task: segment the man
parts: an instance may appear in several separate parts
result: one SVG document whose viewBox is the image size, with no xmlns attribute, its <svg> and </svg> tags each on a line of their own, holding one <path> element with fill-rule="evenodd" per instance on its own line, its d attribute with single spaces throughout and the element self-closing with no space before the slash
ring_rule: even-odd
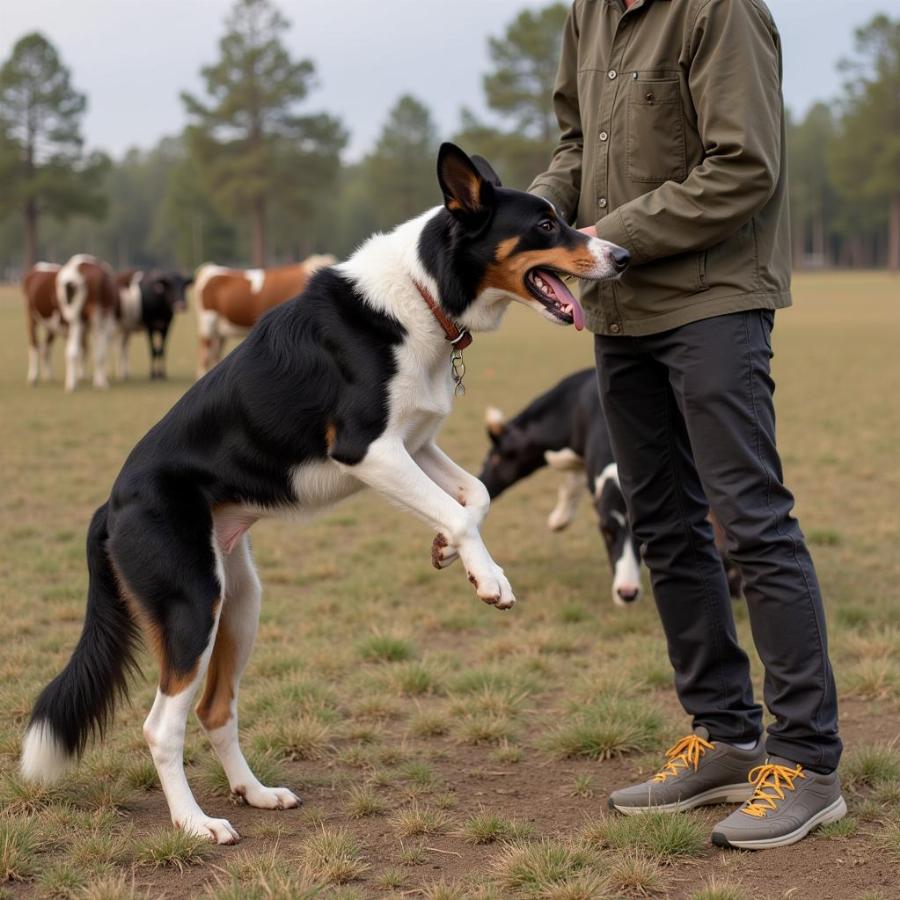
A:
<svg viewBox="0 0 900 900">
<path fill-rule="evenodd" d="M 682 706 L 693 718 L 694 732 L 668 751 L 665 766 L 647 782 L 613 792 L 609 806 L 623 812 L 684 809 L 707 803 L 745 801 L 713 829 L 714 844 L 759 849 L 795 843 L 816 826 L 841 818 L 847 812 L 836 771 L 840 755 L 835 685 L 827 651 L 824 611 L 814 568 L 795 518 L 776 449 L 770 357 L 774 310 L 790 305 L 790 265 L 780 41 L 770 13 L 759 0 L 576 0 L 568 16 L 554 101 L 562 135 L 549 168 L 530 187 L 590 233 L 629 249 L 632 265 L 619 282 L 599 286 L 583 296 L 588 325 L 594 332 L 601 397 L 634 530 L 643 543 Z M 706 516 L 709 505 L 725 528 L 731 553 L 742 571 L 754 640 L 765 669 L 765 702 L 775 718 L 763 746 L 760 708 L 752 696 L 748 659 L 738 645 L 728 588 Z"/>
</svg>

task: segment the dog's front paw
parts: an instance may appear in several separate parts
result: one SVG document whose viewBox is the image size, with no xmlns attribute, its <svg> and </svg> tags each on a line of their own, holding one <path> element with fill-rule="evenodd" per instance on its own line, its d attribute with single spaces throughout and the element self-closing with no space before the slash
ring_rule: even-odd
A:
<svg viewBox="0 0 900 900">
<path fill-rule="evenodd" d="M 197 816 L 189 816 L 174 822 L 177 827 L 189 834 L 205 838 L 217 844 L 237 844 L 240 840 L 240 836 L 227 820 L 207 817 L 201 814 Z"/>
<path fill-rule="evenodd" d="M 454 562 L 458 557 L 458 549 L 448 541 L 447 537 L 441 533 L 436 534 L 432 544 L 431 555 L 432 565 L 439 570 L 445 568 Z"/>
<path fill-rule="evenodd" d="M 483 572 L 469 571 L 468 579 L 475 589 L 478 596 L 481 600 L 502 610 L 510 609 L 516 602 L 511 586 L 502 569 L 494 563 Z"/>
<path fill-rule="evenodd" d="M 249 788 L 241 786 L 236 787 L 232 790 L 233 794 L 242 798 L 248 805 L 258 808 L 278 810 L 291 809 L 300 806 L 301 801 L 294 793 L 284 787 L 271 788 L 260 785 L 254 785 Z"/>
</svg>

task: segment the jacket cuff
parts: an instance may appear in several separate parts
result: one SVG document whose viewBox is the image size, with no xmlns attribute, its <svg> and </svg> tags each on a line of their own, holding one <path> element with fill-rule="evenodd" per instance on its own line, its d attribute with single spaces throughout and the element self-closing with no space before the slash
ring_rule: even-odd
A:
<svg viewBox="0 0 900 900">
<path fill-rule="evenodd" d="M 632 263 L 636 264 L 645 261 L 645 255 L 635 237 L 629 229 L 621 210 L 616 210 L 595 224 L 597 237 L 615 244 L 629 251 Z"/>
</svg>

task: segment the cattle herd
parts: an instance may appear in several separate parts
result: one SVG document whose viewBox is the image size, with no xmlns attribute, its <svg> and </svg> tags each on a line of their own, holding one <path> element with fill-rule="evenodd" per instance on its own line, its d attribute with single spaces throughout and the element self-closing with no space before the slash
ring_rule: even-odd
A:
<svg viewBox="0 0 900 900">
<path fill-rule="evenodd" d="M 176 313 L 187 309 L 187 288 L 193 283 L 199 335 L 198 378 L 221 358 L 226 338 L 245 334 L 265 311 L 300 293 L 315 270 L 335 262 L 332 256 L 317 255 L 297 264 L 268 269 L 231 269 L 206 263 L 198 269 L 195 278 L 172 271 L 124 271 L 116 274 L 107 263 L 87 254 L 77 254 L 63 264 L 39 262 L 23 278 L 28 342 L 28 383 L 51 379 L 51 350 L 56 337 L 65 338 L 65 389 L 72 392 L 84 377 L 89 346 L 93 346 L 93 386 L 101 389 L 109 386 L 109 345 L 115 346 L 117 376 L 123 380 L 129 377 L 128 348 L 131 335 L 142 331 L 147 335 L 150 357 L 150 379 L 164 378 L 166 341 Z"/>
<path fill-rule="evenodd" d="M 234 269 L 207 263 L 200 266 L 193 277 L 170 271 L 127 270 L 116 274 L 108 264 L 90 255 L 78 254 L 62 265 L 39 262 L 23 278 L 29 346 L 28 383 L 49 380 L 52 343 L 57 336 L 65 338 L 65 390 L 72 391 L 84 376 L 88 347 L 93 344 L 93 386 L 108 388 L 108 353 L 111 343 L 116 351 L 117 375 L 122 380 L 129 378 L 128 347 L 131 335 L 143 330 L 149 343 L 151 379 L 166 378 L 165 351 L 168 334 L 176 313 L 187 309 L 187 288 L 192 285 L 198 325 L 198 379 L 221 359 L 227 338 L 244 336 L 266 311 L 301 293 L 316 270 L 334 264 L 334 256 L 314 255 L 299 263 L 267 269 Z M 593 502 L 613 573 L 613 602 L 623 606 L 640 597 L 640 550 L 629 526 L 596 389 L 593 369 L 571 374 L 507 423 L 496 409 L 488 415 L 487 432 L 492 444 L 480 476 L 492 498 L 545 464 L 561 471 L 565 479 L 548 524 L 553 531 L 567 527 L 585 487 Z M 717 543 L 723 558 L 733 596 L 741 595 L 740 577 L 727 555 L 724 533 L 714 521 Z"/>
</svg>

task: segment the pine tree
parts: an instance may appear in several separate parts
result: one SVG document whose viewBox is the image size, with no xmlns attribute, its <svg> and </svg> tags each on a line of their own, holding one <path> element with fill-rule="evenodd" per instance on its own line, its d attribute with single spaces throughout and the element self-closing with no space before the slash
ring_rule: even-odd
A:
<svg viewBox="0 0 900 900">
<path fill-rule="evenodd" d="M 552 104 L 552 93 L 559 61 L 561 38 L 567 11 L 566 4 L 554 3 L 540 10 L 525 10 L 509 23 L 502 37 L 489 38 L 489 54 L 493 67 L 483 80 L 486 101 L 492 112 L 505 124 L 500 127 L 486 124 L 468 109 L 462 109 L 461 126 L 454 139 L 468 151 L 480 153 L 490 161 L 508 186 L 524 189 L 547 165 L 558 137 L 558 128 Z"/>
<path fill-rule="evenodd" d="M 335 178 L 339 168 L 339 154 L 347 139 L 339 122 L 326 114 L 303 116 L 296 111 L 314 84 L 315 67 L 309 59 L 293 60 L 281 39 L 290 25 L 270 0 L 236 0 L 226 24 L 226 32 L 219 43 L 219 61 L 202 69 L 208 100 L 204 102 L 185 92 L 181 96 L 192 121 L 186 136 L 195 166 L 223 213 L 248 217 L 250 223 L 253 265 L 265 265 L 268 257 L 267 223 L 270 204 L 278 203 L 300 216 Z"/>
<path fill-rule="evenodd" d="M 546 144 L 555 142 L 557 135 L 557 125 L 551 101 L 559 60 L 561 37 L 568 7 L 561 3 L 555 3 L 538 10 L 523 10 L 509 25 L 503 37 L 489 39 L 489 53 L 494 69 L 484 77 L 483 83 L 487 102 L 491 110 L 511 120 L 513 133 L 534 138 Z"/>
<path fill-rule="evenodd" d="M 400 97 L 390 111 L 373 151 L 365 160 L 366 184 L 376 229 L 388 229 L 438 203 L 440 196 L 435 173 L 435 162 L 438 144 L 437 131 L 428 108 L 413 96 L 405 95 Z"/>
<path fill-rule="evenodd" d="M 839 133 L 829 152 L 829 167 L 832 178 L 847 201 L 863 212 L 880 209 L 888 224 L 888 267 L 894 271 L 900 271 L 900 86 L 900 20 L 893 20 L 885 15 L 878 15 L 856 32 L 857 58 L 842 64 L 848 76 Z"/>
<path fill-rule="evenodd" d="M 39 33 L 31 33 L 21 38 L 14 46 L 10 57 L 0 69 L 0 130 L 4 149 L 0 153 L 1 203 L 8 208 L 15 206 L 22 215 L 24 240 L 24 267 L 31 267 L 37 255 L 39 222 L 43 213 L 62 220 L 76 213 L 98 216 L 106 209 L 100 185 L 109 162 L 101 153 L 85 154 L 80 128 L 87 98 L 72 87 L 70 73 L 61 60 L 54 46 Z"/>
</svg>

